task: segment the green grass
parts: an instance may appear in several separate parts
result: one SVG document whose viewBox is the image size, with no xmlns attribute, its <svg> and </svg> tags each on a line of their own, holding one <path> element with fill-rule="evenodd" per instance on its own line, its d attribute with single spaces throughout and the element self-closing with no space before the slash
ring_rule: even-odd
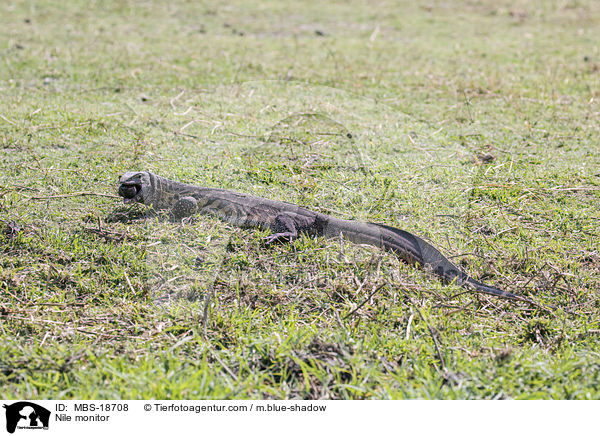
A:
<svg viewBox="0 0 600 436">
<path fill-rule="evenodd" d="M 598 247 L 600 220 L 600 55 L 597 36 L 600 8 L 593 0 L 530 2 L 468 1 L 350 3 L 215 2 L 43 2 L 4 2 L 0 7 L 0 153 L 3 159 L 0 175 L 0 396 L 4 398 L 375 398 L 600 398 L 600 254 Z M 179 180 L 290 201 L 337 216 L 390 224 L 426 237 L 476 277 L 556 309 L 551 312 L 470 293 L 400 263 L 393 255 L 343 242 L 303 237 L 290 244 L 267 248 L 260 243 L 265 232 L 242 230 L 203 215 L 183 223 L 116 219 L 129 212 L 115 197 L 117 176 L 132 169 L 145 169 Z"/>
</svg>

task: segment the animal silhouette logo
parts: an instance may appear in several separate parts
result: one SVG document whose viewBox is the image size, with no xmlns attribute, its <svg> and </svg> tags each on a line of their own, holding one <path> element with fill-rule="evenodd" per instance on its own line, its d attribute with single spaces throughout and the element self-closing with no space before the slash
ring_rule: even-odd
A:
<svg viewBox="0 0 600 436">
<path fill-rule="evenodd" d="M 48 429 L 51 412 L 43 407 L 31 402 L 23 401 L 3 406 L 6 410 L 6 428 L 9 433 L 14 433 L 17 428 L 22 429 Z"/>
</svg>

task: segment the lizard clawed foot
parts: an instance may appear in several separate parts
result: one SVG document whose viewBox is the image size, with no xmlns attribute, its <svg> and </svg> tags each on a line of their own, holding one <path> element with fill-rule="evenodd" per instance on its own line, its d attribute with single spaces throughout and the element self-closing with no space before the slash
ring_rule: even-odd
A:
<svg viewBox="0 0 600 436">
<path fill-rule="evenodd" d="M 263 241 L 266 246 L 271 245 L 275 243 L 282 243 L 291 242 L 298 235 L 290 232 L 286 232 L 284 233 L 275 233 L 264 238 Z"/>
</svg>

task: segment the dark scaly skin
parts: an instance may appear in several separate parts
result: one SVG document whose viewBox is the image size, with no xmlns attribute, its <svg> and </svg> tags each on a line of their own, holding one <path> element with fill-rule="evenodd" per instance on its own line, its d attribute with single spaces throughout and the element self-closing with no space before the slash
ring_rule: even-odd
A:
<svg viewBox="0 0 600 436">
<path fill-rule="evenodd" d="M 168 209 L 174 217 L 180 219 L 197 213 L 214 215 L 237 226 L 245 228 L 256 227 L 268 229 L 274 233 L 265 239 L 269 242 L 294 239 L 301 233 L 329 238 L 343 237 L 357 244 L 367 244 L 392 251 L 408 264 L 422 266 L 448 282 L 454 281 L 464 287 L 489 295 L 523 301 L 530 300 L 475 280 L 455 265 L 436 248 L 421 238 L 398 228 L 380 224 L 340 219 L 293 204 L 220 189 L 205 188 L 173 181 L 148 172 L 141 172 L 129 172 L 120 177 L 119 193 L 126 203 L 142 203 L 158 210 Z"/>
</svg>

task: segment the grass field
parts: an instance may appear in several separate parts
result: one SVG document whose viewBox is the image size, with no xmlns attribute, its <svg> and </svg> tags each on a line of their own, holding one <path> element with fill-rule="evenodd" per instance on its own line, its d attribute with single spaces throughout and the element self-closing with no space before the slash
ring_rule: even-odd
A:
<svg viewBox="0 0 600 436">
<path fill-rule="evenodd" d="M 264 399 L 399 399 L 600 398 L 600 37 L 600 3 L 591 0 L 521 1 L 489 0 L 409 2 L 244 2 L 56 1 L 4 1 L 0 6 L 0 335 L 0 397 L 39 399 L 245 398 Z M 296 203 L 339 217 L 373 221 L 399 227 L 428 239 L 477 278 L 555 309 L 546 310 L 471 293 L 401 263 L 393 255 L 340 241 L 305 238 L 269 249 L 260 243 L 266 232 L 239 229 L 204 215 L 179 223 L 156 219 L 134 219 L 141 207 L 125 207 L 116 196 L 116 180 L 121 173 L 139 168 L 198 185 L 225 188 Z"/>
</svg>

